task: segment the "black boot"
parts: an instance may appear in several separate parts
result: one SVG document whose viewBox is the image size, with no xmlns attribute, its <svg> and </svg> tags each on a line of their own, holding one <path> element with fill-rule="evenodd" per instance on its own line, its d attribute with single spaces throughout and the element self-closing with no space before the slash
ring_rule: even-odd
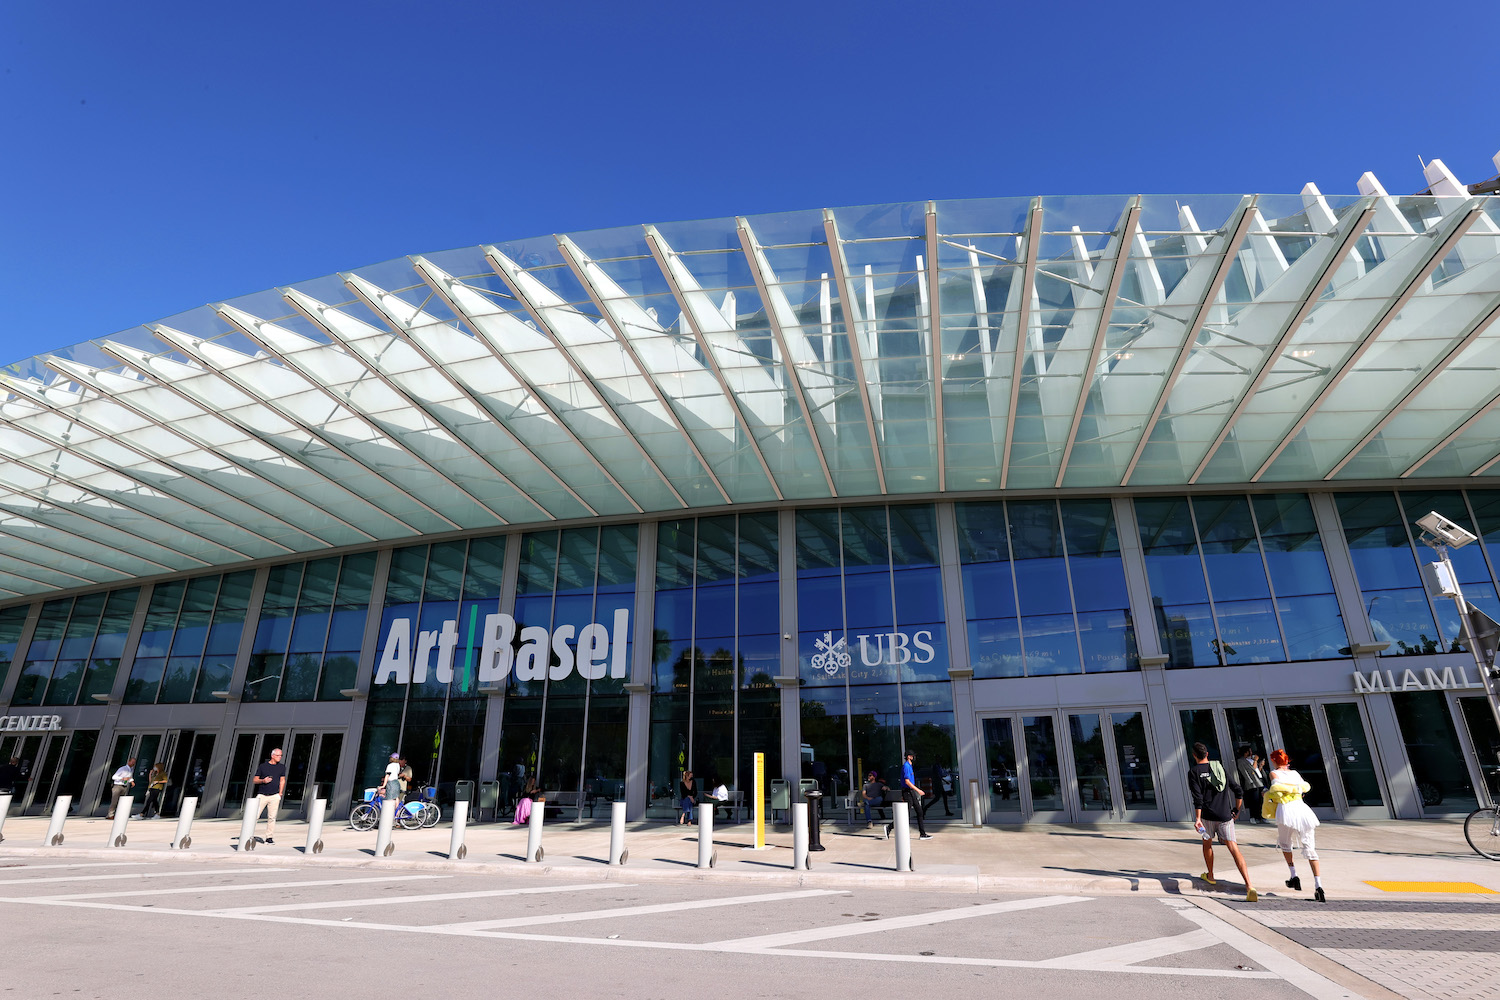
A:
<svg viewBox="0 0 1500 1000">
<path fill-rule="evenodd" d="M 1300 877 L 1296 876 L 1292 876 L 1285 883 L 1287 887 L 1296 891 L 1302 891 Z"/>
</svg>

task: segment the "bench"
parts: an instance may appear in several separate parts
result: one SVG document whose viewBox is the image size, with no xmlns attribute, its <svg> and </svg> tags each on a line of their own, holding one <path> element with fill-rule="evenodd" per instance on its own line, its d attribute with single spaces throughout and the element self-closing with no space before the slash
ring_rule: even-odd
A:
<svg viewBox="0 0 1500 1000">
<path fill-rule="evenodd" d="M 591 819 L 593 815 L 595 797 L 591 795 L 582 798 L 577 790 L 567 791 L 547 791 L 543 793 L 545 807 L 549 809 L 556 809 L 559 814 L 564 810 L 573 810 L 575 820 L 581 820 L 585 807 Z"/>
<path fill-rule="evenodd" d="M 718 810 L 722 809 L 733 814 L 735 823 L 743 822 L 744 800 L 744 792 L 740 790 L 730 790 L 728 799 L 702 798 L 698 800 L 699 804 L 714 804 L 716 816 Z"/>
</svg>

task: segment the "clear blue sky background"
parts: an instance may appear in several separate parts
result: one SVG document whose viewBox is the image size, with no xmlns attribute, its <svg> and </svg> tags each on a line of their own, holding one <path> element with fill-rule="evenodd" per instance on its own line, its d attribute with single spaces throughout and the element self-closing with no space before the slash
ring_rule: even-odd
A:
<svg viewBox="0 0 1500 1000">
<path fill-rule="evenodd" d="M 888 3 L 461 3 L 128 3 L 111 2 L 0 4 L 0 361 L 11 361 L 245 293 L 413 253 L 537 235 L 647 222 L 915 199 L 1070 193 L 1296 192 L 1309 179 L 1328 193 L 1351 193 L 1362 170 L 1373 170 L 1394 194 L 1423 188 L 1417 156 L 1443 158 L 1467 183 L 1491 176 L 1500 137 L 1494 34 L 1467 8 L 1385 3 Z"/>
</svg>

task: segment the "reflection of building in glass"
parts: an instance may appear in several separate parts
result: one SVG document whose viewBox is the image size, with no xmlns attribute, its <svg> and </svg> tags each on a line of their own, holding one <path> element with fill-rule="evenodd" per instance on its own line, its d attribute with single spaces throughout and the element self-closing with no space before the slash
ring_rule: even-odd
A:
<svg viewBox="0 0 1500 1000">
<path fill-rule="evenodd" d="M 813 781 L 841 800 L 872 770 L 891 783 L 905 750 L 917 753 L 920 779 L 996 822 L 1173 819 L 1186 810 L 1184 741 L 1287 748 L 1332 814 L 1406 817 L 1462 808 L 1497 771 L 1483 756 L 1500 738 L 1458 651 L 1455 611 L 1424 593 L 1410 522 L 1435 509 L 1484 539 L 1453 554 L 1467 598 L 1500 617 L 1497 389 L 1481 373 L 1500 362 L 1493 290 L 1500 279 L 1500 209 L 1432 162 L 1423 195 L 1392 197 L 1368 174 L 1355 194 L 1018 198 L 838 209 L 572 234 L 403 259 L 226 302 L 10 366 L 0 458 L 0 755 L 26 772 L 18 807 L 38 813 L 59 793 L 96 812 L 108 795 L 103 776 L 130 759 L 169 767 L 168 814 L 186 788 L 212 813 L 238 809 L 253 765 L 275 746 L 288 753 L 290 808 L 324 795 L 345 810 L 399 753 L 441 804 L 470 796 L 487 818 L 536 785 L 565 817 L 605 817 L 601 804 L 622 798 L 634 816 L 673 817 L 683 772 L 748 793 L 758 752 L 772 779 Z"/>
</svg>

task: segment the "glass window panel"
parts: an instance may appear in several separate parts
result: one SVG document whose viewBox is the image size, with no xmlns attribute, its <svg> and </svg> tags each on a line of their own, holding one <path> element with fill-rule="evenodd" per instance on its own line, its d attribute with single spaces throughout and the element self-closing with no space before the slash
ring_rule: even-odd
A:
<svg viewBox="0 0 1500 1000">
<path fill-rule="evenodd" d="M 1472 533 L 1476 530 L 1463 495 L 1455 490 L 1445 491 L 1400 492 L 1399 496 L 1413 535 L 1420 536 L 1420 529 L 1413 523 L 1433 510 Z M 1481 546 L 1470 545 L 1462 548 L 1449 549 L 1449 555 L 1460 584 L 1482 583 L 1489 584 L 1491 579 Z M 1418 562 L 1432 561 L 1432 552 L 1422 545 Z"/>
<path fill-rule="evenodd" d="M 1190 513 L 1186 498 L 1137 498 L 1134 503 L 1153 600 L 1159 606 L 1207 602 L 1208 593 Z"/>
<path fill-rule="evenodd" d="M 893 575 L 893 587 L 896 603 L 896 623 L 902 627 L 911 623 L 943 621 L 944 616 L 942 583 L 939 569 L 898 569 Z"/>
<path fill-rule="evenodd" d="M 1276 603 L 1287 646 L 1287 659 L 1295 661 L 1347 657 L 1351 655 L 1340 609 L 1336 598 L 1331 595 L 1279 598 Z"/>
<path fill-rule="evenodd" d="M 1418 585 L 1420 580 L 1402 512 L 1391 493 L 1367 493 L 1363 494 L 1341 494 L 1336 499 L 1341 521 L 1361 588 L 1367 592 Z"/>
<path fill-rule="evenodd" d="M 374 552 L 347 556 L 343 560 L 336 600 L 338 606 L 346 608 L 367 606 L 369 602 L 375 562 Z"/>
<path fill-rule="evenodd" d="M 1305 494 L 1256 495 L 1252 501 L 1273 589 L 1278 597 L 1314 594 L 1332 594 L 1333 585 L 1310 502 Z"/>
<path fill-rule="evenodd" d="M 1159 632 L 1163 651 L 1169 658 L 1167 666 L 1171 668 L 1218 665 L 1220 661 L 1216 651 L 1218 640 L 1209 606 L 1205 604 L 1175 606 L 1157 606 Z"/>
<path fill-rule="evenodd" d="M 1286 660 L 1271 600 L 1247 600 L 1215 603 L 1219 637 L 1210 643 L 1220 663 L 1229 664 L 1280 662 Z"/>
<path fill-rule="evenodd" d="M 1019 626 L 1015 618 L 978 620 L 969 622 L 969 638 L 970 660 L 977 678 L 1008 677 L 1019 677 L 1025 675 L 1024 662 L 1021 647 Z"/>
<path fill-rule="evenodd" d="M 1209 759 L 1222 761 L 1226 759 L 1221 749 L 1213 717 L 1213 709 L 1184 709 L 1179 712 L 1184 738 L 1184 745 L 1189 752 L 1190 759 L 1194 743 L 1201 743 L 1209 750 Z"/>
<path fill-rule="evenodd" d="M 1358 706 L 1352 702 L 1325 704 L 1324 708 L 1333 745 L 1333 750 L 1347 801 L 1349 806 L 1380 806 L 1384 804 L 1372 754 Z"/>
<path fill-rule="evenodd" d="M 896 566 L 937 566 L 939 562 L 935 508 L 930 505 L 894 505 L 889 508 L 891 562 Z"/>
<path fill-rule="evenodd" d="M 499 598 L 503 577 L 505 536 L 471 540 L 466 568 L 463 595 L 465 599 L 493 600 Z M 346 559 L 346 573 L 349 572 Z"/>
<path fill-rule="evenodd" d="M 739 622 L 738 628 L 741 633 L 780 631 L 779 601 L 780 596 L 778 583 L 773 579 L 754 582 L 742 582 L 737 589 Z"/>
<path fill-rule="evenodd" d="M 1195 498 L 1192 503 L 1201 542 L 1201 549 L 1215 605 L 1230 601 L 1270 597 L 1270 592 L 1248 499 L 1242 496 Z"/>
<path fill-rule="evenodd" d="M 459 541 L 436 544 L 430 547 L 425 588 L 425 599 L 429 601 L 453 601 L 458 599 L 462 590 L 463 570 L 467 547 L 467 542 Z"/>
<path fill-rule="evenodd" d="M 1108 812 L 1113 808 L 1112 797 L 1105 760 L 1104 739 L 1101 727 L 1100 715 L 1093 713 L 1069 715 L 1069 727 L 1080 806 L 1083 812 Z"/>
<path fill-rule="evenodd" d="M 1021 625 L 1027 674 L 1031 676 L 1081 673 L 1080 653 L 1074 619 L 1071 615 L 1041 615 L 1037 616 L 1022 616 Z"/>
<path fill-rule="evenodd" d="M 414 604 L 420 602 L 426 573 L 427 546 L 418 544 L 393 551 L 385 595 L 386 607 L 399 604 Z M 550 590 L 550 578 L 547 584 Z"/>
<path fill-rule="evenodd" d="M 1091 673 L 1134 670 L 1139 669 L 1137 646 L 1128 612 L 1123 611 L 1080 611 L 1077 616 L 1078 632 L 1083 653 L 1084 671 Z"/>
<path fill-rule="evenodd" d="M 1115 713 L 1110 713 L 1117 762 L 1119 767 L 1125 810 L 1153 810 L 1157 808 L 1149 744 L 1145 731 L 1142 712 Z"/>
<path fill-rule="evenodd" d="M 1079 612 L 1123 609 L 1129 606 L 1122 561 L 1110 503 L 1106 501 L 1064 501 L 1060 505 L 1064 534 L 1066 538 L 1073 597 Z"/>
<path fill-rule="evenodd" d="M 1443 652 L 1444 646 L 1433 619 L 1431 607 L 1423 590 L 1414 588 L 1404 590 L 1364 591 L 1365 609 L 1376 641 L 1391 643 L 1380 655 L 1421 655 Z"/>
<path fill-rule="evenodd" d="M 184 657 L 173 656 L 167 660 L 157 702 L 164 704 L 183 704 L 192 700 L 200 657 L 195 655 Z"/>
<path fill-rule="evenodd" d="M 868 567 L 888 570 L 890 562 L 887 515 L 884 507 L 867 508 L 848 508 L 841 511 L 841 536 L 843 547 L 843 561 L 846 573 L 853 569 Z"/>
<path fill-rule="evenodd" d="M 1406 692 L 1391 695 L 1408 757 L 1418 786 L 1424 813 L 1430 815 L 1469 812 L 1477 808 L 1476 794 L 1445 696 L 1442 692 Z"/>
<path fill-rule="evenodd" d="M 298 606 L 302 610 L 314 610 L 325 609 L 333 603 L 340 560 L 335 557 L 309 561 L 306 565 L 306 569 L 302 580 Z"/>
</svg>

